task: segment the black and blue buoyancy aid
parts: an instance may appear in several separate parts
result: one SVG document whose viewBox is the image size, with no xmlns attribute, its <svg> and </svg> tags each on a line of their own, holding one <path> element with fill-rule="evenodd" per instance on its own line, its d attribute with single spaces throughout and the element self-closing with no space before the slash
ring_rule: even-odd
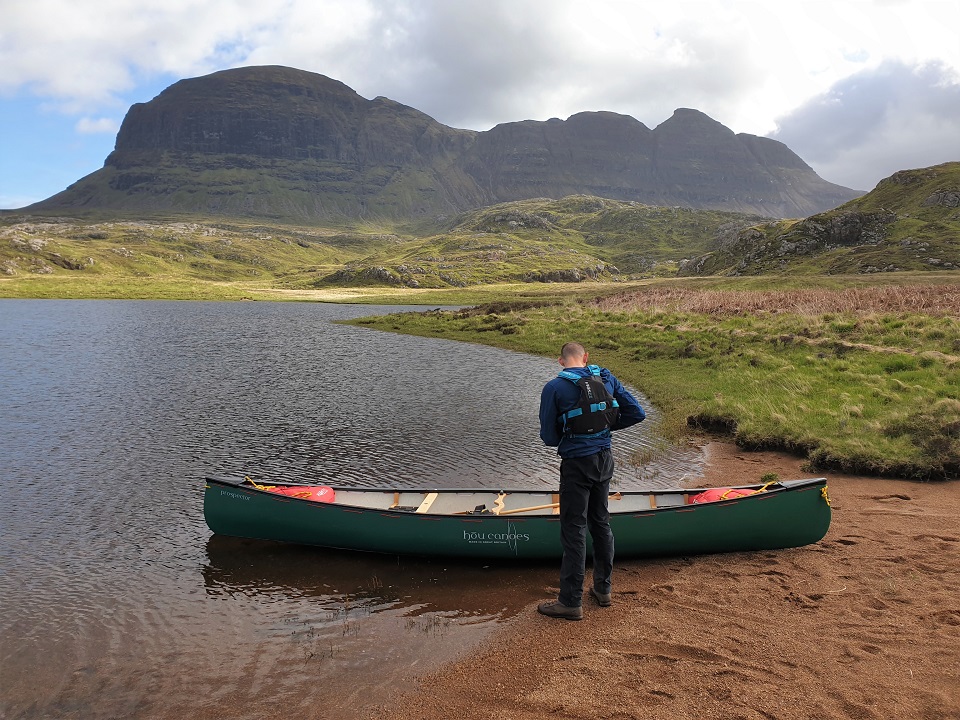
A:
<svg viewBox="0 0 960 720">
<path fill-rule="evenodd" d="M 578 405 L 561 415 L 564 435 L 597 435 L 610 429 L 617 421 L 619 414 L 619 405 L 604 384 L 600 376 L 600 368 L 596 365 L 589 365 L 585 368 L 591 373 L 585 376 L 565 370 L 559 372 L 558 376 L 567 379 L 578 386 L 580 393 Z"/>
</svg>

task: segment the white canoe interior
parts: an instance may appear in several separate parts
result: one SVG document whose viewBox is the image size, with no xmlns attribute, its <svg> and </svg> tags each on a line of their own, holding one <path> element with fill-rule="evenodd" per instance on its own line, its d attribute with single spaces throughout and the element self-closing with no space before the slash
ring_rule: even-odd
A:
<svg viewBox="0 0 960 720">
<path fill-rule="evenodd" d="M 450 492 L 364 490 L 352 489 L 337 489 L 334 504 L 367 509 L 391 510 L 425 514 L 454 515 L 475 515 L 484 514 L 530 516 L 559 514 L 559 497 L 558 493 L 478 491 Z M 697 492 L 678 491 L 613 493 L 609 496 L 610 513 L 646 511 L 660 507 L 681 506 L 689 503 L 689 498 Z"/>
</svg>

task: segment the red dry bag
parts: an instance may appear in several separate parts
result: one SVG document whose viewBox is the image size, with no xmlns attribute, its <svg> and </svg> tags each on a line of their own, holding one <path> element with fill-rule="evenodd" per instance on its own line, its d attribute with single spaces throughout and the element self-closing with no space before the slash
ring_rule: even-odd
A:
<svg viewBox="0 0 960 720">
<path fill-rule="evenodd" d="M 691 504 L 706 503 L 746 496 L 755 494 L 758 490 L 735 488 L 713 488 L 702 492 L 692 497 L 690 501 Z"/>
<path fill-rule="evenodd" d="M 329 503 L 334 501 L 335 497 L 335 491 L 330 486 L 285 486 L 268 488 L 269 492 L 291 497 L 295 497 L 317 502 Z"/>
</svg>

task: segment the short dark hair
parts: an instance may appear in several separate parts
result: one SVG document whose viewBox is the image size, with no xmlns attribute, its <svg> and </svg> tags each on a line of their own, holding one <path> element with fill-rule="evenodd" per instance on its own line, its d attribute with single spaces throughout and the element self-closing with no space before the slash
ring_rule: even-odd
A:
<svg viewBox="0 0 960 720">
<path fill-rule="evenodd" d="M 561 357 L 572 358 L 582 356 L 586 351 L 583 345 L 577 342 L 570 341 L 564 344 L 561 349 Z"/>
</svg>

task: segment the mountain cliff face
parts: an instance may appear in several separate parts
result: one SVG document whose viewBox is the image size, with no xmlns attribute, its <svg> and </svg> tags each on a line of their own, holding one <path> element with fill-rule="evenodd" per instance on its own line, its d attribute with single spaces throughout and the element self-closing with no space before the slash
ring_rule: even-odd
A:
<svg viewBox="0 0 960 720">
<path fill-rule="evenodd" d="M 132 106 L 103 168 L 30 209 L 40 211 L 79 209 L 148 212 L 195 212 L 307 220 L 342 217 L 416 217 L 449 213 L 512 200 L 585 194 L 656 205 L 739 211 L 777 217 L 798 217 L 829 209 L 857 196 L 855 191 L 826 182 L 782 143 L 749 135 L 738 135 L 698 111 L 683 109 L 652 131 L 634 118 L 609 112 L 580 113 L 565 120 L 508 122 L 483 133 L 449 128 L 417 110 L 382 97 L 366 100 L 342 83 L 317 74 L 281 67 L 253 67 L 225 71 L 173 84 L 150 102 Z"/>
</svg>

